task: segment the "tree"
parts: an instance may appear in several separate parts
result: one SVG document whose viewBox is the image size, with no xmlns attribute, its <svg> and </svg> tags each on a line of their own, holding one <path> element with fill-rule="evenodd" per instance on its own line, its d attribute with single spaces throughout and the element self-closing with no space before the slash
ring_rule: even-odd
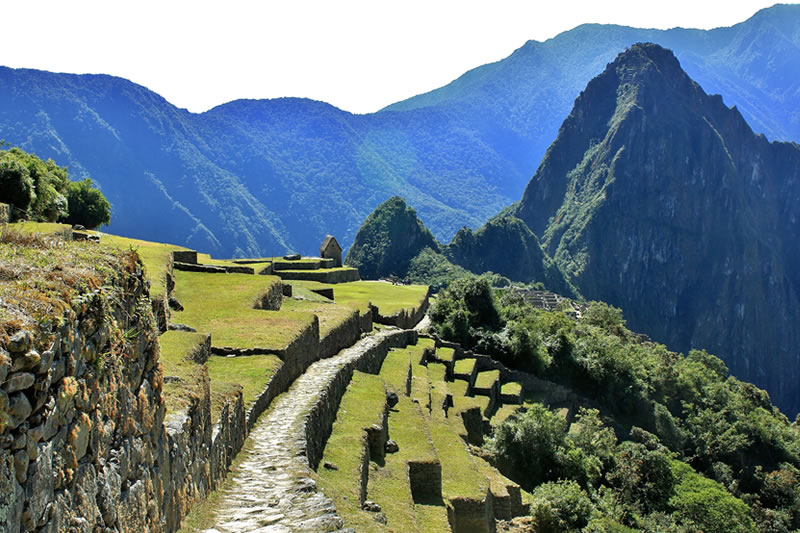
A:
<svg viewBox="0 0 800 533">
<path fill-rule="evenodd" d="M 26 212 L 33 201 L 35 197 L 33 181 L 28 170 L 11 151 L 4 152 L 0 158 L 0 201 L 7 203 L 12 205 L 21 211 Z"/>
<path fill-rule="evenodd" d="M 87 178 L 82 181 L 76 182 L 70 182 L 68 193 L 69 214 L 66 218 L 66 222 L 70 224 L 79 224 L 89 228 L 96 228 L 101 225 L 110 223 L 110 204 L 98 189 L 94 188 L 91 178 Z"/>
</svg>

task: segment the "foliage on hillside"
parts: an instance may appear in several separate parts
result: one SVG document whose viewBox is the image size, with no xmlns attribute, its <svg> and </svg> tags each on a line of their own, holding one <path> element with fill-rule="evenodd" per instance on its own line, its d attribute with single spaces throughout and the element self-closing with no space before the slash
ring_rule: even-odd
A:
<svg viewBox="0 0 800 533">
<path fill-rule="evenodd" d="M 28 219 L 51 222 L 62 221 L 72 224 L 80 224 L 91 229 L 110 222 L 110 205 L 100 191 L 94 188 L 91 179 L 75 182 L 70 181 L 67 169 L 57 165 L 51 160 L 45 161 L 16 147 L 0 152 L 0 202 L 12 204 L 12 219 Z"/>
<path fill-rule="evenodd" d="M 492 219 L 475 232 L 463 226 L 449 245 L 441 245 L 401 197 L 393 197 L 368 216 L 358 233 L 354 244 L 348 253 L 345 263 L 359 268 L 362 277 L 371 278 L 393 275 L 409 278 L 411 282 L 429 285 L 435 292 L 445 286 L 449 280 L 471 273 L 491 276 L 493 286 L 502 286 L 514 281 L 540 284 L 565 295 L 575 295 L 575 291 L 552 260 L 542 251 L 538 239 L 522 221 L 506 212 Z"/>
<path fill-rule="evenodd" d="M 579 93 L 623 48 L 640 41 L 658 42 L 673 49 L 690 74 L 709 91 L 721 93 L 728 105 L 737 105 L 756 130 L 773 138 L 800 139 L 795 98 L 798 88 L 798 63 L 797 6 L 770 7 L 738 26 L 707 31 L 676 29 L 666 31 L 586 24 L 544 42 L 529 41 L 503 61 L 474 68 L 449 85 L 369 115 L 353 115 L 321 102 L 288 98 L 265 101 L 245 100 L 232 102 L 198 115 L 178 108 L 143 87 L 109 76 L 55 74 L 23 69 L 0 69 L 0 130 L 8 140 L 69 167 L 76 178 L 94 176 L 115 208 L 111 231 L 128 236 L 175 243 L 227 257 L 276 255 L 288 248 L 310 254 L 329 232 L 348 248 L 366 214 L 391 195 L 402 194 L 418 210 L 438 238 L 449 241 L 461 226 L 477 227 L 507 204 L 518 199 Z"/>
<path fill-rule="evenodd" d="M 728 108 L 718 95 L 709 95 L 689 77 L 671 51 L 650 43 L 639 43 L 619 55 L 577 98 L 573 109 L 523 195 L 516 212 L 542 239 L 543 248 L 584 296 L 624 308 L 634 328 L 680 352 L 699 346 L 722 356 L 734 374 L 769 390 L 776 404 L 792 416 L 800 410 L 800 365 L 796 360 L 800 346 L 800 272 L 800 144 L 770 142 L 752 131 L 737 108 Z"/>
<path fill-rule="evenodd" d="M 408 207 L 402 198 L 395 196 L 378 206 L 366 219 L 359 230 L 345 260 L 346 265 L 358 268 L 361 276 L 367 279 L 375 279 L 391 275 L 406 276 L 410 261 L 426 247 L 437 251 L 439 246 L 432 234 L 419 220 L 414 209 Z"/>
<path fill-rule="evenodd" d="M 601 407 L 605 422 L 598 411 L 585 410 L 569 428 L 561 418 L 543 407 L 510 418 L 498 428 L 488 447 L 499 464 L 524 487 L 542 494 L 532 512 L 540 522 L 590 525 L 588 531 L 607 531 L 613 522 L 637 529 L 671 531 L 756 531 L 755 524 L 767 531 L 788 531 L 800 527 L 800 430 L 773 406 L 766 392 L 728 375 L 724 362 L 702 350 L 693 350 L 686 356 L 669 351 L 664 346 L 644 340 L 626 328 L 620 310 L 595 301 L 580 320 L 561 313 L 534 309 L 512 290 L 494 295 L 486 279 L 457 280 L 439 295 L 431 313 L 439 335 L 493 355 L 509 365 L 564 385 Z M 561 516 L 567 502 L 577 515 Z"/>
</svg>

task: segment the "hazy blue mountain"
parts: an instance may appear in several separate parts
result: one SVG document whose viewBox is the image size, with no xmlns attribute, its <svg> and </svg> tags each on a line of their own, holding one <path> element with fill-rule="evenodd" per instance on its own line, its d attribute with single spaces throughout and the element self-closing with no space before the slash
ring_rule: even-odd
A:
<svg viewBox="0 0 800 533">
<path fill-rule="evenodd" d="M 544 249 L 586 298 L 605 301 L 622 308 L 631 326 L 674 349 L 704 348 L 726 360 L 733 374 L 767 389 L 778 406 L 793 414 L 800 409 L 800 266 L 800 144 L 770 141 L 752 131 L 737 109 L 727 107 L 719 96 L 710 96 L 682 70 L 673 53 L 656 45 L 635 45 L 620 56 L 583 90 L 515 211 L 540 238 Z"/>
<path fill-rule="evenodd" d="M 323 103 L 300 99 L 231 102 L 199 115 L 175 107 L 151 91 L 122 79 L 105 76 L 81 76 L 0 68 L 0 138 L 71 168 L 72 177 L 93 176 L 113 204 L 112 229 L 127 235 L 173 241 L 221 255 L 261 255 L 293 250 L 312 254 L 327 233 L 335 234 L 346 248 L 352 242 L 360 223 L 380 202 L 400 194 L 417 210 L 439 240 L 447 243 L 462 226 L 477 227 L 519 196 L 582 88 L 620 52 L 637 41 L 654 41 L 674 49 L 686 70 L 710 92 L 719 92 L 729 106 L 735 103 L 757 132 L 764 132 L 771 138 L 800 139 L 800 32 L 800 6 L 775 6 L 734 27 L 709 31 L 689 30 L 658 31 L 586 24 L 542 43 L 530 41 L 503 61 L 474 69 L 447 86 L 369 115 L 353 115 Z"/>
</svg>

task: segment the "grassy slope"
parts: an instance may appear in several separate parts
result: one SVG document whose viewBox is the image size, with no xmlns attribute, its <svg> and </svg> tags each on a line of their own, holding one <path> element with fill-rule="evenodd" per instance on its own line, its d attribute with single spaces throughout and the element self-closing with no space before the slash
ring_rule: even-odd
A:
<svg viewBox="0 0 800 533">
<path fill-rule="evenodd" d="M 272 284 L 280 282 L 279 278 L 272 276 L 256 276 L 244 274 L 211 274 L 177 271 L 175 294 L 184 306 L 186 311 L 172 313 L 174 321 L 187 324 L 199 330 L 212 333 L 212 345 L 245 348 L 285 349 L 313 320 L 313 315 L 305 312 L 256 310 L 252 308 L 254 302 Z"/>
<path fill-rule="evenodd" d="M 339 514 L 349 526 L 353 527 L 358 531 L 386 531 L 383 527 L 372 519 L 373 514 L 360 510 L 360 485 L 361 451 L 366 441 L 364 428 L 381 422 L 385 400 L 385 393 L 382 379 L 378 376 L 355 371 L 345 394 L 342 399 L 332 431 L 324 452 L 321 464 L 328 462 L 338 466 L 337 471 L 320 467 L 317 473 L 323 492 L 334 500 Z"/>
</svg>

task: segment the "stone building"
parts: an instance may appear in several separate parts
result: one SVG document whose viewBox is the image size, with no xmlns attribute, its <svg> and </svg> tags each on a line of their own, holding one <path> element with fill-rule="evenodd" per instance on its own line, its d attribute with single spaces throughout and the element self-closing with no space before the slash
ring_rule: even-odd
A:
<svg viewBox="0 0 800 533">
<path fill-rule="evenodd" d="M 335 263 L 334 264 L 335 267 L 342 267 L 342 248 L 334 237 L 330 235 L 327 235 L 324 240 L 320 248 L 320 256 L 323 258 L 327 258 L 334 259 Z"/>
</svg>

